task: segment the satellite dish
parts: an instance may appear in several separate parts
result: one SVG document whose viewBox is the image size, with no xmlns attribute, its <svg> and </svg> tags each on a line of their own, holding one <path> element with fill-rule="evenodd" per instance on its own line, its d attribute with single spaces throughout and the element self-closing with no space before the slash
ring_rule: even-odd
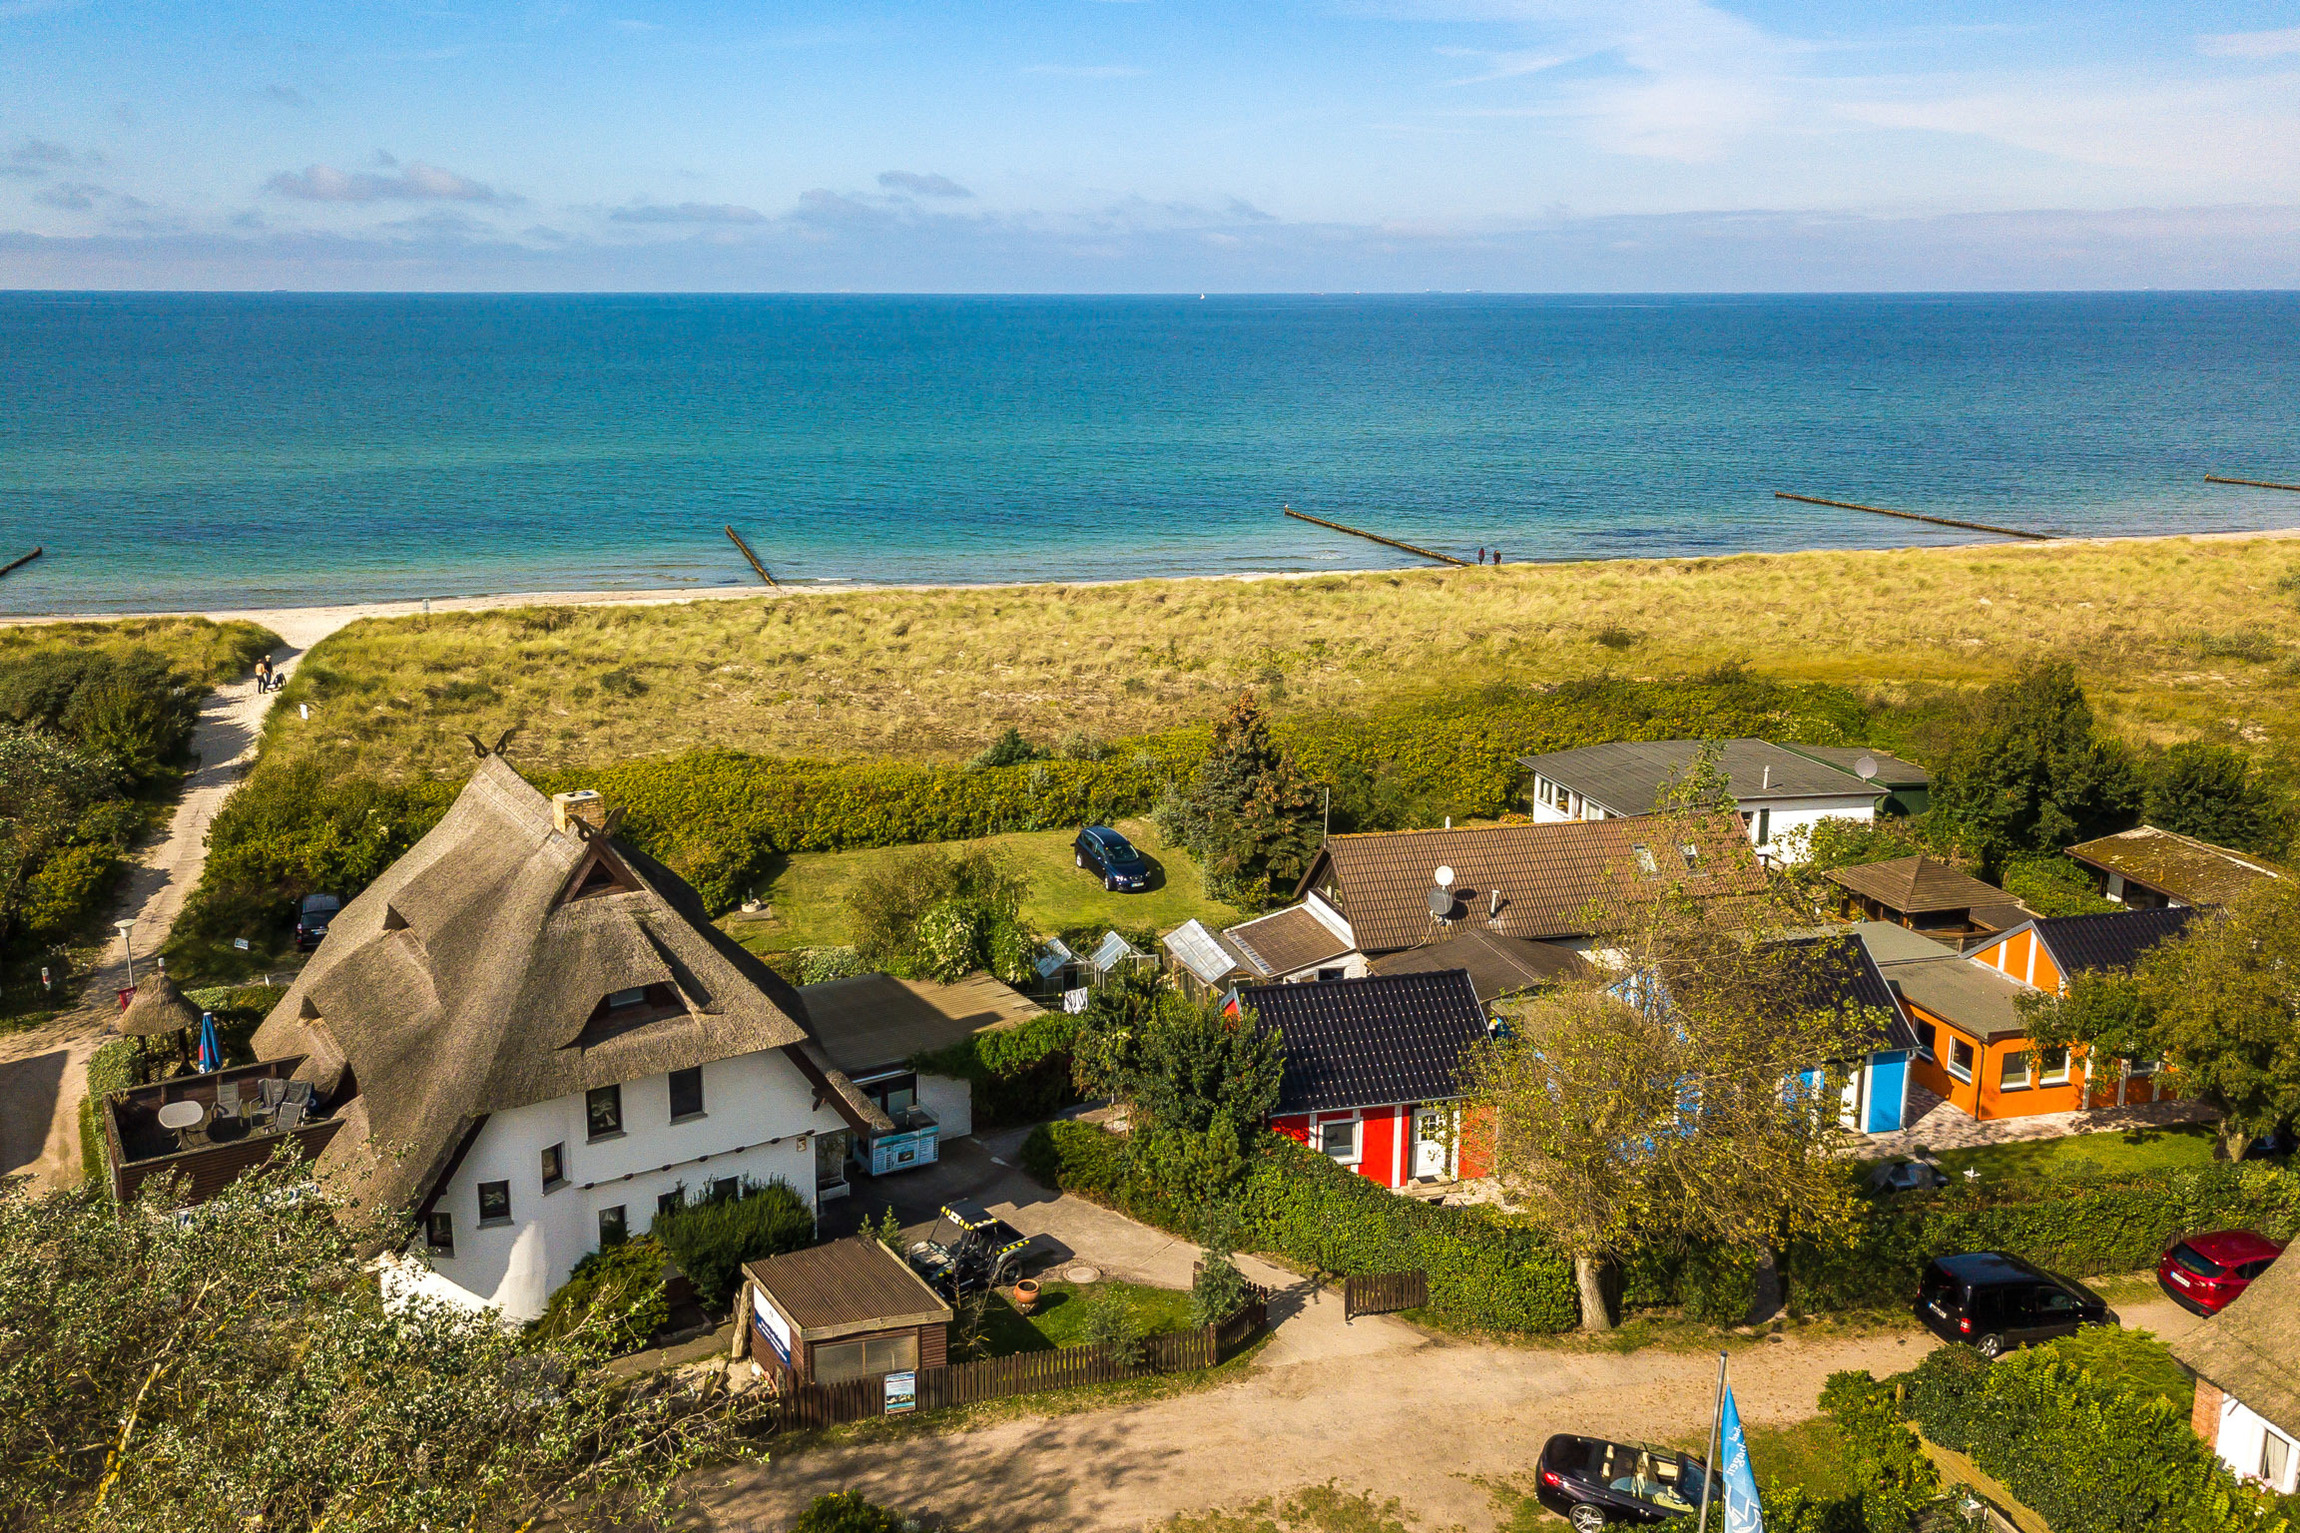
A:
<svg viewBox="0 0 2300 1533">
<path fill-rule="evenodd" d="M 1450 889 L 1455 877 L 1454 870 L 1447 866 L 1441 865 L 1434 870 L 1435 883 L 1441 888 Z"/>
<path fill-rule="evenodd" d="M 1428 896 L 1429 909 L 1432 917 L 1439 920 L 1450 920 L 1454 904 L 1454 897 L 1449 889 L 1439 887 L 1430 889 Z"/>
<path fill-rule="evenodd" d="M 1874 756 L 1865 753 L 1853 763 L 1855 772 L 1865 781 L 1874 779 L 1878 774 L 1880 767 Z"/>
</svg>

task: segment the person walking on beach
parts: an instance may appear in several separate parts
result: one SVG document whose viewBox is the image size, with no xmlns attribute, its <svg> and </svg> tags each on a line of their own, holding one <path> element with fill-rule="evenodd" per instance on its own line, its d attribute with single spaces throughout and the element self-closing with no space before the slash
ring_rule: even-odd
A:
<svg viewBox="0 0 2300 1533">
<path fill-rule="evenodd" d="M 260 657 L 256 665 L 256 676 L 259 694 L 270 692 L 273 673 L 273 662 L 268 654 Z"/>
</svg>

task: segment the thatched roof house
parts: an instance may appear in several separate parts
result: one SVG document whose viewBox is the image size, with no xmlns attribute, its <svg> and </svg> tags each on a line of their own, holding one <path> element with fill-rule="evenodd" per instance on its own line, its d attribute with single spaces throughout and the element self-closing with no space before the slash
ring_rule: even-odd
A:
<svg viewBox="0 0 2300 1533">
<path fill-rule="evenodd" d="M 876 1114 L 814 1044 L 798 993 L 712 925 L 693 890 L 675 874 L 616 839 L 595 793 L 546 798 L 499 757 L 486 757 L 441 822 L 335 917 L 325 943 L 255 1034 L 258 1057 L 308 1056 L 297 1072 L 346 1122 L 318 1163 L 323 1178 L 364 1180 L 360 1192 L 420 1211 L 450 1175 L 490 1115 L 644 1077 L 770 1050 L 783 1052 L 850 1127 L 868 1129 Z"/>
<path fill-rule="evenodd" d="M 2300 1485 L 2300 1259 L 2289 1256 L 2278 1259 L 2221 1312 L 2168 1344 L 2173 1356 L 2197 1378 L 2193 1430 L 2237 1473 L 2262 1480 L 2279 1493 L 2290 1494 Z"/>
</svg>

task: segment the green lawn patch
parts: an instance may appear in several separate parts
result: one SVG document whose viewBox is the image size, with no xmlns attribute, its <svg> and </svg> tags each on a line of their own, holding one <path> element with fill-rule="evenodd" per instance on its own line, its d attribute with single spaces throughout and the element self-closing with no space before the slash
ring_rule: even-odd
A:
<svg viewBox="0 0 2300 1533">
<path fill-rule="evenodd" d="M 1941 1152 L 1937 1161 L 1952 1178 L 1960 1178 L 1967 1169 L 1978 1169 L 1983 1183 L 2075 1175 L 2141 1177 L 2201 1169 L 2212 1163 L 2216 1136 L 2207 1125 L 2177 1125 L 2094 1133 Z"/>
<path fill-rule="evenodd" d="M 1089 1291 L 1114 1292 L 1129 1304 L 1147 1336 L 1189 1330 L 1189 1292 L 1107 1280 L 1086 1287 L 1058 1281 L 1043 1282 L 1038 1302 L 1028 1317 L 1018 1314 L 1003 1291 L 993 1293 L 985 1310 L 981 1341 L 960 1360 L 969 1361 L 1084 1344 Z"/>
<path fill-rule="evenodd" d="M 1076 868 L 1071 845 L 1076 829 L 1002 834 L 983 839 L 1026 878 L 1030 888 L 1020 910 L 1024 922 L 1042 932 L 1092 926 L 1169 930 L 1195 917 L 1218 929 L 1242 918 L 1240 912 L 1206 897 L 1201 870 L 1187 853 L 1169 847 L 1146 820 L 1127 819 L 1117 825 L 1164 873 L 1159 886 L 1138 894 L 1115 894 L 1104 890 L 1094 875 Z M 772 915 L 731 913 L 720 924 L 755 953 L 848 944 L 852 939 L 844 902 L 859 878 L 911 850 L 897 847 L 846 852 L 793 854 L 774 859 L 771 876 L 757 893 Z"/>
</svg>

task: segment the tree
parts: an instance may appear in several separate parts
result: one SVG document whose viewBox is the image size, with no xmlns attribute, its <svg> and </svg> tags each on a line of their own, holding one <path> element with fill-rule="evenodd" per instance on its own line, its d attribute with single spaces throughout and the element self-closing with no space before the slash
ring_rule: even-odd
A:
<svg viewBox="0 0 2300 1533">
<path fill-rule="evenodd" d="M 1209 1208 L 1201 1223 L 1200 1242 L 1201 1256 L 1192 1284 L 1190 1313 L 1193 1326 L 1220 1325 L 1245 1306 L 1248 1292 L 1246 1281 L 1236 1266 L 1233 1256 L 1235 1213 L 1225 1205 Z"/>
<path fill-rule="evenodd" d="M 934 845 L 904 852 L 859 879 L 846 899 L 859 962 L 903 975 L 952 980 L 986 967 L 1009 982 L 1022 980 L 1032 946 L 1021 927 L 1019 909 L 1028 882 L 990 848 L 976 844 L 954 853 Z"/>
<path fill-rule="evenodd" d="M 1597 944 L 1617 960 L 1613 973 L 1527 1001 L 1511 1034 L 1473 1046 L 1464 1069 L 1471 1114 L 1493 1124 L 1496 1175 L 1573 1258 L 1585 1329 L 1610 1329 L 1604 1270 L 1634 1247 L 1705 1244 L 1743 1250 L 1769 1246 L 1792 1234 L 1824 1235 L 1851 1226 L 1856 1190 L 1838 1153 L 1848 1136 L 1838 1120 L 1843 1061 L 1867 1052 L 1865 1037 L 1884 1020 L 1838 1002 L 1830 971 L 1843 957 L 1827 942 L 1787 940 L 1761 909 L 1741 908 L 1734 931 L 1713 924 L 1679 889 L 1621 919 Z"/>
<path fill-rule="evenodd" d="M 1320 845 L 1323 813 L 1320 792 L 1273 740 L 1266 717 L 1248 692 L 1216 724 L 1211 748 L 1187 794 L 1171 795 L 1159 810 L 1160 829 L 1196 856 L 1204 866 L 1210 887 L 1247 906 L 1263 904 L 1274 889 L 1289 889 L 1306 872 Z"/>
<path fill-rule="evenodd" d="M 1073 1057 L 1080 1091 L 1122 1099 L 1132 1107 L 1136 1130 L 1204 1135 L 1220 1123 L 1237 1134 L 1257 1126 L 1276 1105 L 1283 1068 L 1283 1043 L 1277 1029 L 1262 1030 L 1251 1008 L 1226 1013 L 1217 997 L 1196 1001 L 1148 976 L 1121 976 L 1096 989 L 1082 1017 Z"/>
<path fill-rule="evenodd" d="M 2155 1038 L 2181 1092 L 2221 1110 L 2220 1145 L 2230 1160 L 2241 1159 L 2251 1141 L 2300 1116 L 2300 889 L 2284 879 L 2262 881 L 2215 915 L 2194 919 L 2179 937 L 2161 944 L 2144 957 L 2138 969 L 2141 992 L 2155 1019 Z"/>
<path fill-rule="evenodd" d="M 2191 742 L 2174 745 L 2148 764 L 2143 816 L 2149 825 L 2266 857 L 2282 851 L 2286 829 L 2276 798 L 2243 754 L 2224 745 Z"/>
<path fill-rule="evenodd" d="M 179 1221 L 165 1195 L 122 1209 L 95 1187 L 31 1196 L 21 1189 L 0 1190 L 0 1528 L 164 1530 L 183 1533 L 293 1527 L 389 1533 L 408 1528 L 513 1529 L 544 1521 L 572 1528 L 664 1524 L 681 1510 L 680 1476 L 706 1462 L 758 1456 L 745 1435 L 764 1427 L 770 1406 L 711 1387 L 651 1387 L 609 1377 L 581 1333 L 536 1350 L 487 1316 L 415 1296 L 382 1303 L 360 1260 L 366 1250 L 397 1248 L 405 1223 L 332 1201 L 286 1165 L 250 1174 Z"/>
<path fill-rule="evenodd" d="M 2120 744 L 2097 733 L 2093 711 L 2068 661 L 2034 662 L 2010 680 L 1985 690 L 1936 775 L 1930 812 L 1954 838 L 1994 871 L 2006 856 L 2022 851 L 2051 852 L 2128 823 L 2140 806 L 2139 782 L 2129 754 Z"/>
</svg>

